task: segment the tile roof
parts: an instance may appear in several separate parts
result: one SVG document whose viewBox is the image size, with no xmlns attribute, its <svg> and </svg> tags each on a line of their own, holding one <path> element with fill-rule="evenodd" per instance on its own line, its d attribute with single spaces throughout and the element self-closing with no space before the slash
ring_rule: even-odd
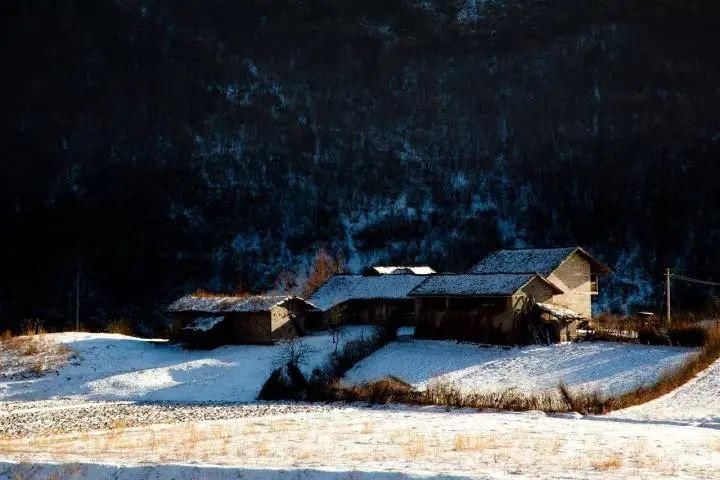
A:
<svg viewBox="0 0 720 480">
<path fill-rule="evenodd" d="M 391 275 L 373 275 L 369 276 L 359 275 L 337 275 L 331 278 L 309 297 L 308 301 L 319 309 L 324 311 L 349 300 L 380 299 L 407 299 L 410 291 L 428 278 L 427 276 L 410 274 L 393 274 Z"/>
<path fill-rule="evenodd" d="M 590 262 L 594 273 L 608 273 L 610 269 L 595 259 L 581 247 L 565 247 L 563 248 L 527 249 L 499 250 L 491 253 L 470 269 L 469 273 L 538 273 L 544 276 L 550 275 L 564 260 L 577 251 Z"/>
<path fill-rule="evenodd" d="M 263 296 L 259 295 L 242 297 L 238 296 L 216 296 L 194 295 L 190 294 L 179 299 L 170 305 L 167 310 L 171 312 L 186 312 L 190 311 L 215 313 L 238 312 L 256 312 L 269 311 L 272 307 L 282 304 L 289 300 L 294 299 L 307 303 L 298 297 L 290 296 Z M 313 307 L 309 303 L 308 307 Z"/>
<path fill-rule="evenodd" d="M 431 276 L 411 292 L 409 296 L 511 296 L 535 277 L 542 278 L 533 273 L 507 274 L 480 274 L 467 273 L 463 274 L 440 274 Z"/>
</svg>

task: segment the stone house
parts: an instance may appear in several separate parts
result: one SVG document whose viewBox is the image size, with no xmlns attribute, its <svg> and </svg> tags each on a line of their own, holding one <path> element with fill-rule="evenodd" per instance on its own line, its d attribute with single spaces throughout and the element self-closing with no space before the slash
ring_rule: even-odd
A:
<svg viewBox="0 0 720 480">
<path fill-rule="evenodd" d="M 575 312 L 581 316 L 590 319 L 592 312 L 592 297 L 598 294 L 599 277 L 610 272 L 609 268 L 597 260 L 581 247 L 567 247 L 563 248 L 525 249 L 500 250 L 493 252 L 470 269 L 470 273 L 536 273 L 561 289 L 562 293 L 553 296 L 549 303 Z"/>
<path fill-rule="evenodd" d="M 307 300 L 317 308 L 317 313 L 311 313 L 316 328 L 322 328 L 335 313 L 348 323 L 368 323 L 389 326 L 416 325 L 416 337 L 447 338 L 488 343 L 512 344 L 565 341 L 576 338 L 579 323 L 591 317 L 592 296 L 598 294 L 598 277 L 611 270 L 580 247 L 562 248 L 499 250 L 490 254 L 465 273 L 437 273 L 428 267 L 376 266 L 365 275 L 337 275 L 331 278 Z"/>
<path fill-rule="evenodd" d="M 340 314 L 344 322 L 383 325 L 395 325 L 414 324 L 414 300 L 407 295 L 429 276 L 401 273 L 377 273 L 370 275 L 341 274 L 333 276 L 308 298 L 309 302 L 317 308 L 318 312 L 311 315 L 313 328 L 321 328 L 329 323 L 333 314 Z"/>
<path fill-rule="evenodd" d="M 487 274 L 466 273 L 462 274 L 442 274 L 431 276 L 408 294 L 415 299 L 416 337 L 421 338 L 452 339 L 495 344 L 509 344 L 528 343 L 529 330 L 525 324 L 522 315 L 531 297 L 534 302 L 549 302 L 554 296 L 562 293 L 561 289 L 538 274 L 532 273 L 493 273 Z"/>
<path fill-rule="evenodd" d="M 279 340 L 293 338 L 305 334 L 305 320 L 307 313 L 315 310 L 314 306 L 299 297 L 289 296 L 233 296 L 187 295 L 170 305 L 167 309 L 171 316 L 171 339 L 199 346 L 208 347 L 231 343 L 271 344 Z"/>
</svg>

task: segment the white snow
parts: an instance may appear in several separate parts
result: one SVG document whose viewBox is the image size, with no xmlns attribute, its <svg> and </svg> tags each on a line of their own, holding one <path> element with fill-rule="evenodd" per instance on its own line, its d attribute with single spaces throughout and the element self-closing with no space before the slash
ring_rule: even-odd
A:
<svg viewBox="0 0 720 480">
<path fill-rule="evenodd" d="M 76 352 L 77 357 L 53 374 L 31 379 L 9 380 L 0 377 L 0 401 L 33 400 L 68 397 L 92 400 L 195 401 L 233 401 L 242 402 L 254 400 L 273 369 L 279 365 L 286 347 L 283 343 L 270 346 L 248 345 L 225 346 L 209 351 L 186 350 L 162 340 L 143 339 L 115 334 L 79 333 L 46 334 L 46 339 L 67 345 Z M 329 333 L 302 337 L 296 340 L 308 346 L 311 351 L 300 368 L 307 374 L 327 360 L 336 347 Z M 340 343 L 372 333 L 370 327 L 346 327 Z"/>
<path fill-rule="evenodd" d="M 512 389 L 527 393 L 536 393 L 556 389 L 561 382 L 576 389 L 591 392 L 619 393 L 655 380 L 664 370 L 677 365 L 693 353 L 694 349 L 604 342 L 571 343 L 546 346 L 531 346 L 519 348 L 506 348 L 445 341 L 415 340 L 402 340 L 389 344 L 357 364 L 346 374 L 344 381 L 351 384 L 373 381 L 393 375 L 420 389 L 426 388 L 432 382 L 447 383 L 468 392 L 491 392 Z"/>
<path fill-rule="evenodd" d="M 376 299 L 409 299 L 408 294 L 417 286 L 429 277 L 424 275 L 404 274 L 393 274 L 391 275 L 336 275 L 332 277 L 317 290 L 307 301 L 314 306 L 324 311 L 349 300 Z"/>
<path fill-rule="evenodd" d="M 466 274 L 441 274 L 429 276 L 423 283 L 410 292 L 410 296 L 469 296 L 473 297 L 482 296 L 511 296 L 537 276 L 544 282 L 549 283 L 544 279 L 533 273 L 509 274 L 498 273 L 484 274 L 464 273 Z"/>
<path fill-rule="evenodd" d="M 429 266 L 373 266 L 373 270 L 380 274 L 392 274 L 411 273 L 417 275 L 429 275 L 437 272 Z"/>
<path fill-rule="evenodd" d="M 538 412 L 506 413 L 447 412 L 438 408 L 319 408 L 302 413 L 137 427 L 0 440 L 0 458 L 7 462 L 23 462 L 27 464 L 0 463 L 0 479 L 50 477 L 49 473 L 58 472 L 60 478 L 167 479 L 214 478 L 234 478 L 334 480 L 395 478 L 494 479 L 600 479 L 717 478 L 720 471 L 720 436 L 716 430 L 695 427 L 606 421 L 590 421 L 575 417 L 550 417 Z M 53 467 L 49 462 L 65 462 Z M 92 462 L 77 465 L 68 462 Z"/>
<path fill-rule="evenodd" d="M 278 296 L 274 295 L 234 296 L 217 296 L 199 295 L 191 294 L 180 298 L 169 306 L 167 311 L 180 312 L 187 312 L 191 311 L 198 312 L 218 313 L 231 312 L 251 312 L 268 311 L 274 307 L 285 303 L 291 300 L 302 302 L 312 309 L 312 306 L 299 297 L 284 295 Z"/>
<path fill-rule="evenodd" d="M 187 326 L 183 327 L 184 330 L 201 331 L 205 332 L 211 330 L 220 323 L 224 320 L 224 317 L 200 317 Z"/>
<path fill-rule="evenodd" d="M 570 309 L 559 306 L 554 304 L 537 302 L 537 307 L 544 311 L 549 313 L 554 316 L 561 319 L 583 319 L 584 317 L 578 313 Z"/>
<path fill-rule="evenodd" d="M 610 417 L 643 421 L 685 422 L 720 429 L 720 360 L 717 360 L 707 369 L 701 373 L 694 379 L 670 393 L 651 402 L 622 410 L 611 412 Z"/>
</svg>

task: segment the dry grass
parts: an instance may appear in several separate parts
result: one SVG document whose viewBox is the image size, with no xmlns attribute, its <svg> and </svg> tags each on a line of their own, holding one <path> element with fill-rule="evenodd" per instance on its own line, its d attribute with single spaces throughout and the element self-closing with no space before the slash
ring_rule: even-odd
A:
<svg viewBox="0 0 720 480">
<path fill-rule="evenodd" d="M 57 368 L 69 360 L 74 352 L 66 345 L 57 343 L 46 338 L 44 334 L 38 334 L 29 336 L 20 336 L 7 338 L 0 343 L 0 349 L 6 352 L 5 360 L 7 364 L 2 367 L 8 371 L 12 371 L 11 376 L 23 377 L 28 376 L 38 376 Z"/>
<path fill-rule="evenodd" d="M 426 453 L 427 449 L 426 440 L 424 435 L 416 433 L 410 435 L 409 439 L 405 445 L 403 445 L 403 450 L 406 456 L 410 459 L 416 459 Z"/>
<path fill-rule="evenodd" d="M 596 470 L 601 471 L 607 471 L 616 470 L 622 467 L 623 462 L 621 457 L 616 454 L 609 456 L 610 457 L 594 460 L 593 459 L 590 463 L 592 467 Z"/>
<path fill-rule="evenodd" d="M 710 448 L 716 452 L 720 453 L 720 440 L 715 440 L 717 441 L 712 442 L 710 446 Z"/>
<path fill-rule="evenodd" d="M 466 451 L 483 451 L 495 447 L 496 443 L 494 437 L 483 437 L 464 434 L 457 434 L 454 439 L 453 446 L 453 450 L 461 452 Z"/>
<path fill-rule="evenodd" d="M 46 331 L 43 326 L 43 321 L 40 319 L 24 319 L 21 324 L 21 335 L 28 336 L 40 335 L 46 333 Z"/>
<path fill-rule="evenodd" d="M 367 422 L 365 422 L 362 426 L 360 432 L 362 434 L 371 434 L 375 431 L 371 423 Z"/>
<path fill-rule="evenodd" d="M 267 441 L 261 441 L 255 445 L 255 454 L 260 457 L 266 457 L 270 455 L 271 454 L 271 450 L 270 443 Z"/>
<path fill-rule="evenodd" d="M 485 393 L 465 392 L 450 384 L 438 383 L 432 384 L 424 391 L 417 391 L 410 385 L 398 378 L 390 377 L 357 386 L 347 386 L 335 381 L 325 392 L 325 400 L 355 402 L 359 401 L 378 404 L 393 403 L 401 403 L 419 405 L 438 405 L 461 408 L 493 409 L 515 411 L 537 410 L 547 412 L 565 412 L 574 411 L 586 414 L 602 414 L 651 401 L 672 391 L 686 383 L 708 367 L 720 357 L 720 328 L 708 328 L 704 334 L 705 344 L 699 353 L 693 355 L 679 366 L 663 374 L 654 384 L 641 387 L 626 393 L 606 398 L 598 392 L 576 394 L 561 383 L 556 391 L 551 391 L 530 395 L 513 390 Z"/>
<path fill-rule="evenodd" d="M 567 403 L 577 412 L 600 414 L 645 403 L 660 397 L 674 390 L 683 385 L 707 368 L 720 357 L 720 330 L 716 327 L 707 330 L 706 343 L 699 353 L 690 357 L 687 361 L 675 368 L 663 374 L 653 385 L 643 386 L 629 392 L 613 397 L 603 398 L 599 395 L 573 395 L 568 392 L 562 394 L 568 394 Z"/>
<path fill-rule="evenodd" d="M 132 336 L 134 333 L 130 322 L 123 318 L 122 318 L 109 321 L 105 329 L 106 333 L 127 335 L 128 336 Z"/>
</svg>

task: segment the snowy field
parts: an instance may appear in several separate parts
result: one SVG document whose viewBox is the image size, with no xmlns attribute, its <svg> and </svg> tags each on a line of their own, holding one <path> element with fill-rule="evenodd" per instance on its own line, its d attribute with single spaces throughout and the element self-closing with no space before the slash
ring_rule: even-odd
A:
<svg viewBox="0 0 720 480">
<path fill-rule="evenodd" d="M 408 338 L 390 344 L 354 366 L 343 379 L 347 383 L 355 385 L 393 375 L 421 389 L 434 382 L 449 384 L 468 392 L 488 392 L 512 389 L 526 393 L 535 393 L 555 389 L 562 382 L 578 390 L 618 393 L 630 390 L 639 385 L 654 381 L 661 372 L 678 364 L 692 354 L 694 349 L 602 342 L 571 343 L 558 345 L 509 348 L 480 346 L 475 344 L 444 341 L 417 340 Z"/>
<path fill-rule="evenodd" d="M 162 340 L 143 339 L 115 334 L 73 333 L 46 334 L 43 339 L 66 345 L 77 355 L 57 371 L 37 378 L 0 377 L 0 401 L 37 400 L 70 397 L 86 400 L 187 401 L 211 401 L 244 402 L 255 400 L 262 386 L 281 359 L 286 348 L 284 344 L 269 346 L 245 345 L 224 346 L 213 350 L 186 350 Z M 298 339 L 311 349 L 306 361 L 301 367 L 307 374 L 326 360 L 335 347 L 329 334 L 319 334 Z M 371 333 L 370 327 L 348 327 L 340 343 Z"/>
<path fill-rule="evenodd" d="M 529 478 L 599 479 L 720 478 L 720 431 L 696 427 L 588 420 L 570 416 L 555 418 L 537 412 L 507 413 L 446 412 L 436 408 L 363 408 L 341 407 L 259 418 L 248 417 L 210 422 L 189 422 L 138 428 L 123 428 L 71 434 L 37 436 L 11 440 L 0 440 L 0 456 L 8 463 L 0 464 L 0 479 L 49 478 L 54 473 L 64 478 L 164 479 L 246 478 L 300 480 L 406 478 L 484 479 Z M 55 467 L 46 465 L 51 462 L 63 462 Z M 32 465 L 12 463 L 32 461 Z"/>
<path fill-rule="evenodd" d="M 38 378 L 0 378 L 0 480 L 40 478 L 141 480 L 246 479 L 276 480 L 479 479 L 662 479 L 720 479 L 720 361 L 676 391 L 655 401 L 606 416 L 546 415 L 540 412 L 498 413 L 423 407 L 388 406 L 373 408 L 342 404 L 246 403 L 186 403 L 252 401 L 283 352 L 284 346 L 228 346 L 209 351 L 187 351 L 166 342 L 114 335 L 73 333 L 46 336 L 73 349 L 78 355 L 62 368 Z M 452 381 L 463 388 L 495 389 L 513 387 L 527 392 L 553 388 L 562 380 L 576 388 L 618 391 L 649 381 L 693 352 L 689 349 L 598 343 L 504 349 L 457 343 L 413 340 L 404 329 L 403 336 L 356 366 L 347 377 L 360 381 L 391 374 L 403 377 L 420 387 L 431 381 Z M 330 336 L 322 335 L 304 339 L 314 351 L 303 368 L 307 373 L 334 349 Z M 349 329 L 343 341 L 369 333 L 368 328 Z"/>
<path fill-rule="evenodd" d="M 682 422 L 716 428 L 720 432 L 720 360 L 717 360 L 707 369 L 694 379 L 670 393 L 651 402 L 611 413 L 609 417 L 624 419 L 632 419 L 640 421 L 671 422 Z"/>
</svg>

